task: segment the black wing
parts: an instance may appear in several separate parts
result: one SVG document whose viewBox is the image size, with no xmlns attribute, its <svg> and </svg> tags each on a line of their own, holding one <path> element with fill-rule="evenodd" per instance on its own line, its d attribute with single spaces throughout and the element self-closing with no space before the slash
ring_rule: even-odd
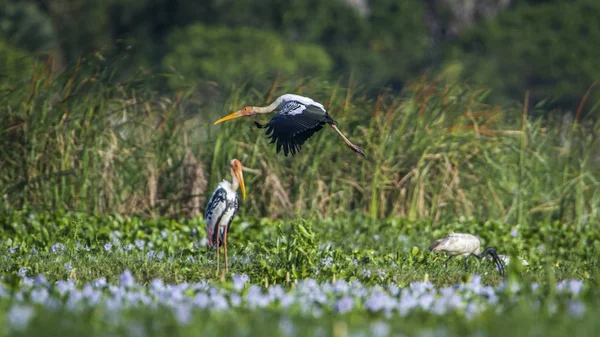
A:
<svg viewBox="0 0 600 337">
<path fill-rule="evenodd" d="M 233 202 L 228 202 L 227 209 L 233 208 L 233 214 L 229 219 L 227 223 L 225 228 L 221 230 L 219 230 L 219 245 L 221 248 L 224 244 L 224 232 L 228 232 L 233 219 L 239 208 L 238 198 L 237 193 Z M 216 240 L 216 232 L 213 239 L 213 244 Z"/>
<path fill-rule="evenodd" d="M 217 234 L 215 230 L 227 208 L 227 191 L 222 187 L 218 187 L 213 193 L 213 194 L 209 200 L 205 212 L 205 218 L 207 234 L 207 237 L 211 244 L 216 241 L 216 234 Z"/>
<path fill-rule="evenodd" d="M 284 104 L 276 115 L 264 126 L 256 122 L 254 123 L 260 128 L 267 128 L 266 134 L 271 140 L 270 144 L 276 142 L 277 148 L 276 152 L 279 153 L 282 147 L 286 157 L 289 151 L 293 157 L 297 151 L 298 153 L 305 141 L 315 133 L 322 129 L 326 123 L 336 123 L 321 107 L 313 105 L 306 105 L 296 101 L 289 101 Z"/>
</svg>

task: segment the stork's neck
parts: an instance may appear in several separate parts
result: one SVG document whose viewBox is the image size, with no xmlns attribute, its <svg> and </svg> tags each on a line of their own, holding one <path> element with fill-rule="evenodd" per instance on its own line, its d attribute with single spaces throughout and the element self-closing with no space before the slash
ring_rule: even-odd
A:
<svg viewBox="0 0 600 337">
<path fill-rule="evenodd" d="M 239 182 L 233 172 L 233 170 L 231 170 L 231 172 L 232 180 L 230 185 L 232 190 L 236 192 L 239 187 Z"/>
<path fill-rule="evenodd" d="M 252 110 L 253 113 L 259 113 L 257 114 L 264 113 L 269 113 L 275 110 L 280 104 L 283 100 L 285 96 L 280 96 L 273 102 L 269 105 L 264 107 L 253 107 Z"/>
</svg>

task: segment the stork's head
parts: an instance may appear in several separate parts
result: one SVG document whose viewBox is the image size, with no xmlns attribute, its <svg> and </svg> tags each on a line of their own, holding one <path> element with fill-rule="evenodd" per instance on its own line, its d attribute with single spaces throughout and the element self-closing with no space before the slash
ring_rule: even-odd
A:
<svg viewBox="0 0 600 337">
<path fill-rule="evenodd" d="M 233 159 L 230 164 L 232 177 L 237 180 L 238 183 L 242 192 L 242 196 L 244 200 L 246 197 L 245 184 L 244 184 L 242 168 L 243 169 L 241 162 L 237 159 Z"/>
<path fill-rule="evenodd" d="M 240 117 L 248 116 L 252 116 L 255 115 L 254 111 L 254 107 L 250 106 L 246 106 L 246 107 L 222 118 L 216 121 L 213 125 L 215 125 L 222 122 Z"/>
</svg>

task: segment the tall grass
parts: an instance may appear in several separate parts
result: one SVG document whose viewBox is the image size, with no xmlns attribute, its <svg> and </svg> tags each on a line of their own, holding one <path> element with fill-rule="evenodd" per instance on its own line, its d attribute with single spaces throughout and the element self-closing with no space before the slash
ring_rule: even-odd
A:
<svg viewBox="0 0 600 337">
<path fill-rule="evenodd" d="M 37 65 L 27 83 L 17 84 L 0 98 L 0 177 L 3 208 L 64 209 L 92 212 L 178 216 L 196 215 L 218 181 L 228 177 L 227 163 L 235 156 L 246 166 L 248 197 L 241 210 L 242 215 L 280 217 L 301 214 L 322 217 L 351 214 L 372 218 L 401 217 L 439 221 L 460 218 L 500 219 L 509 224 L 524 224 L 539 220 L 558 220 L 580 226 L 600 221 L 599 123 L 590 121 L 567 123 L 550 119 L 531 119 L 521 105 L 501 107 L 486 104 L 486 97 L 492 93 L 437 79 L 415 83 L 402 93 L 394 94 L 384 91 L 376 98 L 367 98 L 365 88 L 313 79 L 293 79 L 270 82 L 263 88 L 235 88 L 227 91 L 205 83 L 162 94 L 152 89 L 155 76 L 143 73 L 125 82 L 114 77 L 118 69 L 98 65 L 96 61 L 83 61 L 60 73 L 54 72 L 51 60 Z M 212 126 L 216 118 L 246 105 L 261 105 L 286 91 L 306 95 L 324 103 L 341 129 L 367 153 L 367 160 L 354 155 L 328 127 L 314 135 L 295 158 L 277 155 L 261 130 L 256 129 L 248 118 Z"/>
</svg>

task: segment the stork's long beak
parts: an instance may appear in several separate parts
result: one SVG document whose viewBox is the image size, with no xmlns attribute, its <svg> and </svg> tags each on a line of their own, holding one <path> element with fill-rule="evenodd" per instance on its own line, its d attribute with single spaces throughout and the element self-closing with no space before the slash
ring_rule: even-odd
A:
<svg viewBox="0 0 600 337">
<path fill-rule="evenodd" d="M 220 119 L 213 123 L 215 124 L 212 125 L 215 125 L 222 122 L 244 116 L 243 110 L 239 110 L 235 112 Z"/>
<path fill-rule="evenodd" d="M 243 199 L 245 200 L 246 196 L 245 183 L 244 185 L 243 173 L 241 167 L 238 169 L 234 169 L 233 172 L 235 176 L 236 179 L 238 180 L 242 194 Z"/>
</svg>

